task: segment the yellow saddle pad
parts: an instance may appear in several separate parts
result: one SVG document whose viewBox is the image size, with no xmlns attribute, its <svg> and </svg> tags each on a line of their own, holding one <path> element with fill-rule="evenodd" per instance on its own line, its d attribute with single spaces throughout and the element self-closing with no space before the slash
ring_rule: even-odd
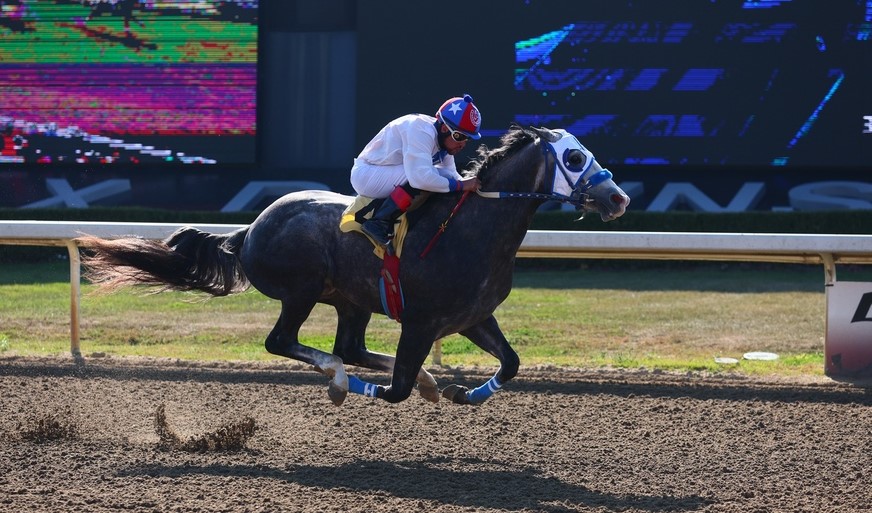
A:
<svg viewBox="0 0 872 513">
<path fill-rule="evenodd" d="M 362 196 L 357 196 L 352 204 L 346 208 L 341 217 L 339 228 L 342 232 L 351 232 L 356 231 L 365 235 L 361 230 L 361 226 L 356 219 L 356 213 L 368 205 L 374 199 Z M 394 249 L 397 257 L 401 256 L 403 241 L 408 228 L 408 224 L 405 213 L 399 217 L 399 221 L 395 227 L 395 234 L 393 240 Z M 373 245 L 375 254 L 382 259 L 384 258 L 385 248 L 367 236 Z M 369 220 L 372 216 L 373 212 L 369 211 L 364 217 Z"/>
</svg>

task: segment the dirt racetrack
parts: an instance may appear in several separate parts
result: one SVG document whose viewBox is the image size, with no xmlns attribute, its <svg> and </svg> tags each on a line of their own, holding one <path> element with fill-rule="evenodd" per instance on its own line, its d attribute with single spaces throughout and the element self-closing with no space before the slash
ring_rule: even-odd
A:
<svg viewBox="0 0 872 513">
<path fill-rule="evenodd" d="M 480 408 L 427 402 L 416 394 L 398 406 L 354 395 L 338 408 L 327 399 L 325 378 L 293 363 L 203 363 L 113 358 L 87 358 L 77 365 L 71 358 L 4 358 L 0 363 L 0 512 L 252 512 L 309 511 L 374 512 L 547 511 L 864 512 L 872 510 L 872 390 L 865 385 L 837 383 L 826 379 L 779 381 L 736 377 L 588 370 L 522 369 L 519 377 Z M 493 371 L 444 369 L 433 372 L 442 387 L 453 382 L 477 386 Z M 193 444 L 171 445 L 172 435 Z M 381 375 L 361 374 L 382 383 Z M 220 441 L 239 441 L 242 449 Z"/>
</svg>

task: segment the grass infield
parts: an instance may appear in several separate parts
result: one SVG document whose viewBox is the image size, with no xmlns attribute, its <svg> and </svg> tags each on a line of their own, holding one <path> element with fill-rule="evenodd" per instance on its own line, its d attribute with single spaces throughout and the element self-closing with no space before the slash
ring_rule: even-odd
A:
<svg viewBox="0 0 872 513">
<path fill-rule="evenodd" d="M 823 270 L 820 266 L 698 263 L 646 263 L 571 261 L 564 270 L 518 269 L 512 294 L 495 312 L 501 327 L 526 366 L 607 367 L 678 371 L 735 372 L 749 374 L 822 375 L 826 314 Z M 111 295 L 92 295 L 93 287 L 85 283 L 80 305 L 81 345 L 84 357 L 106 354 L 206 360 L 278 360 L 263 349 L 263 340 L 278 318 L 280 304 L 252 290 L 232 297 L 210 298 L 188 293 L 143 294 L 145 289 L 130 289 Z M 5 264 L 0 268 L 0 356 L 64 354 L 69 352 L 70 287 L 67 261 L 59 260 L 51 263 Z M 455 335 L 442 340 L 442 365 L 496 367 L 499 363 L 464 338 Z M 336 313 L 328 306 L 318 305 L 301 331 L 302 343 L 328 351 L 332 348 Z M 382 315 L 374 315 L 367 334 L 368 348 L 394 354 L 401 326 Z M 872 270 L 858 266 L 838 269 L 840 281 L 872 281 Z M 780 358 L 775 361 L 743 361 L 742 354 L 752 351 L 776 352 Z M 730 365 L 716 364 L 715 357 L 735 357 L 740 363 Z"/>
</svg>

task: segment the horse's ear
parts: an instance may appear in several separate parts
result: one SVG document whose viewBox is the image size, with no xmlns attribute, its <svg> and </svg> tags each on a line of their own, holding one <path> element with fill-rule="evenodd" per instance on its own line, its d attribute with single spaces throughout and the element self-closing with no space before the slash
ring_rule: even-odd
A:
<svg viewBox="0 0 872 513">
<path fill-rule="evenodd" d="M 533 127 L 529 127 L 542 139 L 552 143 L 555 142 L 561 138 L 561 135 L 547 128 L 543 127 Z"/>
</svg>

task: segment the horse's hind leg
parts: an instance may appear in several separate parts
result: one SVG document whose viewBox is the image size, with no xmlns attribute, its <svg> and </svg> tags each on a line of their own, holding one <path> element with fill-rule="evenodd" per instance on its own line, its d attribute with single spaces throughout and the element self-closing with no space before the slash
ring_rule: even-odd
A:
<svg viewBox="0 0 872 513">
<path fill-rule="evenodd" d="M 392 373 L 396 360 L 393 356 L 368 350 L 365 344 L 365 330 L 371 318 L 371 313 L 351 305 L 335 305 L 338 316 L 337 332 L 333 352 L 342 359 L 345 364 Z M 416 379 L 418 386 L 418 390 L 422 397 L 432 402 L 438 402 L 440 397 L 439 391 L 435 379 L 427 370 L 420 368 Z"/>
<path fill-rule="evenodd" d="M 310 313 L 315 304 L 314 299 L 307 307 L 299 302 L 291 302 L 283 300 L 281 314 L 275 326 L 265 341 L 265 347 L 270 353 L 311 364 L 332 378 L 328 390 L 328 394 L 332 402 L 337 406 L 342 404 L 348 392 L 348 377 L 345 371 L 342 359 L 337 356 L 300 344 L 299 339 L 299 329 Z"/>
<path fill-rule="evenodd" d="M 486 400 L 517 374 L 520 362 L 517 354 L 511 347 L 499 327 L 495 318 L 491 315 L 488 319 L 460 333 L 485 351 L 494 356 L 500 361 L 500 369 L 489 381 L 471 391 L 463 386 L 454 384 L 450 385 L 443 390 L 442 395 L 458 404 L 481 404 Z"/>
</svg>

